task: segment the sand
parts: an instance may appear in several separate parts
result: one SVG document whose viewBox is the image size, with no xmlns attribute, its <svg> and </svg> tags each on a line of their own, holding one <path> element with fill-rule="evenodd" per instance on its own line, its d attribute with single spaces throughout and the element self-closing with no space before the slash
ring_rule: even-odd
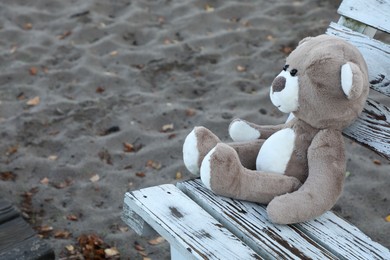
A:
<svg viewBox="0 0 390 260">
<path fill-rule="evenodd" d="M 165 242 L 150 245 L 147 238 L 139 237 L 120 220 L 124 193 L 127 191 L 192 178 L 183 165 L 181 151 L 183 140 L 195 125 L 204 125 L 216 133 L 224 140 L 228 139 L 227 127 L 232 119 L 238 117 L 260 124 L 275 124 L 283 122 L 286 116 L 273 107 L 268 97 L 268 87 L 283 65 L 286 56 L 302 38 L 323 33 L 330 21 L 338 21 L 336 11 L 339 1 L 310 0 L 292 1 L 197 1 L 193 0 L 167 1 L 42 0 L 36 1 L 14 0 L 1 0 L 0 5 L 0 171 L 0 195 L 12 201 L 23 213 L 28 220 L 53 247 L 58 258 L 80 255 L 81 247 L 78 238 L 82 235 L 97 234 L 104 242 L 103 248 L 117 248 L 122 259 L 142 259 L 144 254 L 153 259 L 168 259 L 170 246 Z M 390 223 L 384 220 L 390 214 L 389 173 L 389 162 L 360 146 L 347 140 L 348 175 L 344 192 L 334 210 L 357 226 L 376 241 L 390 248 Z"/>
</svg>

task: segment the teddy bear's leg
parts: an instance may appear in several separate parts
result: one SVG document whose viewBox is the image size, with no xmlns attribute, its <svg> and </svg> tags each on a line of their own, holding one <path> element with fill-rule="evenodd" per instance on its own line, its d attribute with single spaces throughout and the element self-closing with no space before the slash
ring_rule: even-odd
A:
<svg viewBox="0 0 390 260">
<path fill-rule="evenodd" d="M 235 119 L 230 123 L 229 128 L 229 134 L 233 141 L 238 142 L 248 141 L 253 140 L 260 139 L 258 138 L 266 139 L 270 136 L 277 131 L 282 129 L 284 126 L 284 124 L 280 125 L 264 126 L 254 124 L 241 119 Z"/>
<path fill-rule="evenodd" d="M 242 142 L 226 143 L 230 146 L 236 151 L 239 158 L 241 162 L 242 166 L 248 169 L 256 169 L 256 160 L 261 147 L 265 141 L 266 140 L 260 139 L 246 142 Z"/>
<path fill-rule="evenodd" d="M 307 179 L 300 189 L 295 192 L 277 197 L 268 204 L 267 211 L 269 216 L 272 221 L 279 224 L 288 224 L 300 222 L 316 218 L 332 208 L 336 202 L 341 193 L 345 175 L 345 160 L 343 140 L 340 131 L 336 134 L 330 130 L 323 130 L 317 134 L 308 150 L 308 158 L 309 174 Z"/>
<path fill-rule="evenodd" d="M 204 157 L 220 140 L 217 136 L 212 133 L 211 131 L 204 127 L 195 127 L 188 136 L 187 136 L 183 145 L 183 160 L 186 167 L 191 173 L 196 175 L 199 174 L 200 165 Z"/>
<path fill-rule="evenodd" d="M 222 143 L 218 143 L 205 157 L 202 163 L 200 172 L 202 181 L 207 187 L 217 194 L 228 197 L 262 203 L 267 203 L 277 196 L 287 193 L 295 191 L 300 187 L 301 183 L 296 178 L 278 174 L 250 170 L 242 166 L 237 153 L 233 148 L 226 144 Z"/>
</svg>

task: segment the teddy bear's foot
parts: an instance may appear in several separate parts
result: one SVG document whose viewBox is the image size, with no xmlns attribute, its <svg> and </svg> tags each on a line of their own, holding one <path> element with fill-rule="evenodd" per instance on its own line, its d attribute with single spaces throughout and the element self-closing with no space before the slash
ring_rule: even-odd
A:
<svg viewBox="0 0 390 260">
<path fill-rule="evenodd" d="M 236 151 L 228 145 L 223 143 L 218 143 L 204 158 L 200 171 L 201 179 L 205 186 L 218 195 L 261 203 L 269 203 L 274 197 L 297 190 L 302 185 L 297 178 L 282 175 L 250 170 L 242 166 Z"/>
<path fill-rule="evenodd" d="M 236 120 L 233 120 L 229 127 L 229 134 L 233 141 L 238 142 L 248 141 L 253 140 L 259 139 L 261 135 L 261 133 L 249 123 L 243 120 L 239 119 L 234 119 Z"/>
<path fill-rule="evenodd" d="M 195 127 L 188 136 L 187 136 L 183 145 L 183 160 L 186 167 L 192 174 L 198 175 L 199 173 L 201 162 L 203 161 L 204 157 L 216 144 L 220 142 L 220 139 L 209 130 L 204 127 Z"/>
</svg>

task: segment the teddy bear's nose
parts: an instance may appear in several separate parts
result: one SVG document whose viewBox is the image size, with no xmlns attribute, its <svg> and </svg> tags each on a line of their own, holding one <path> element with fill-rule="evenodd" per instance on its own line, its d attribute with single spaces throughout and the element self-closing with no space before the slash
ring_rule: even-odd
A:
<svg viewBox="0 0 390 260">
<path fill-rule="evenodd" d="M 277 77 L 276 77 L 272 83 L 272 88 L 273 92 L 280 92 L 285 88 L 286 80 L 283 76 L 279 76 Z"/>
</svg>

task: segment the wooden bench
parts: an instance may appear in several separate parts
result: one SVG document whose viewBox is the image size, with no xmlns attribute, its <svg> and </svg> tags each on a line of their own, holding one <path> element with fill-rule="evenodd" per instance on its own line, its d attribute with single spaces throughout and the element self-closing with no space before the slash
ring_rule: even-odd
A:
<svg viewBox="0 0 390 260">
<path fill-rule="evenodd" d="M 277 225 L 270 223 L 263 205 L 217 196 L 205 188 L 199 179 L 181 182 L 176 185 L 168 184 L 126 193 L 124 201 L 123 220 L 140 235 L 146 235 L 156 231 L 170 243 L 172 259 L 310 259 L 390 259 L 390 250 L 373 241 L 356 227 L 329 211 L 315 220 L 293 225 Z M 390 33 L 390 2 L 386 0 L 344 0 L 338 10 L 341 17 L 338 23 L 331 23 L 326 33 L 345 39 L 359 48 L 368 63 L 371 88 L 390 97 L 390 46 L 373 38 L 377 29 Z M 390 109 L 376 101 L 369 99 L 362 114 L 354 124 L 344 131 L 345 135 L 366 146 L 390 160 Z"/>
<path fill-rule="evenodd" d="M 0 259 L 5 260 L 38 260 L 55 259 L 54 251 L 46 242 L 38 237 L 34 231 L 21 216 L 11 203 L 3 199 L 0 199 Z"/>
</svg>

